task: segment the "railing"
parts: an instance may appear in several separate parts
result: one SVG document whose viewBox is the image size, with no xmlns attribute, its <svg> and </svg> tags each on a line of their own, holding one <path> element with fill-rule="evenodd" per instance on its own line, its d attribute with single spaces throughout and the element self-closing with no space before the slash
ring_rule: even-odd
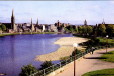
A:
<svg viewBox="0 0 114 76">
<path fill-rule="evenodd" d="M 72 56 L 68 58 L 59 62 L 59 63 L 53 65 L 45 69 L 39 71 L 31 75 L 28 76 L 45 76 L 52 72 L 53 72 L 58 69 L 61 68 L 67 64 L 68 64 L 73 61 L 74 61 L 74 56 Z M 78 59 L 81 57 L 82 57 L 87 54 L 93 51 L 90 49 L 89 49 L 84 52 L 80 53 L 75 56 L 77 60 Z M 100 46 L 96 48 L 96 50 L 98 49 L 102 49 L 107 47 L 101 46 Z M 112 47 L 114 47 L 113 45 Z"/>
</svg>

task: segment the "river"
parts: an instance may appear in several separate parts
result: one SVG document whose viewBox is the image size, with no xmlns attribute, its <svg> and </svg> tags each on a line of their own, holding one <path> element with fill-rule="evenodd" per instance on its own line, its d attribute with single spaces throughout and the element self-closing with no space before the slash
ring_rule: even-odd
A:
<svg viewBox="0 0 114 76">
<path fill-rule="evenodd" d="M 18 35 L 8 36 L 0 37 L 0 73 L 4 73 L 8 75 L 5 76 L 19 76 L 19 74 L 21 71 L 21 67 L 24 65 L 33 64 L 36 68 L 40 67 L 40 66 L 43 62 L 38 61 L 34 61 L 35 56 L 38 55 L 46 54 L 57 50 L 59 47 L 59 45 L 53 44 L 55 41 L 62 37 L 70 37 L 73 35 L 69 34 L 35 34 L 31 35 Z"/>
</svg>

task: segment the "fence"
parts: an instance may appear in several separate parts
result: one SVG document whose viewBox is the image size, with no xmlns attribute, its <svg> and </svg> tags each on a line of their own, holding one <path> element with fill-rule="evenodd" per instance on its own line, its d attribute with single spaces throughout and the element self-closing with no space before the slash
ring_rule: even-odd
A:
<svg viewBox="0 0 114 76">
<path fill-rule="evenodd" d="M 73 61 L 74 61 L 74 58 L 75 57 L 75 59 L 77 59 L 84 56 L 85 55 L 93 51 L 90 49 L 89 49 L 84 52 L 82 52 L 78 54 L 77 55 L 73 56 L 70 57 L 64 60 L 60 61 L 60 62 L 49 67 L 45 69 L 39 71 L 31 75 L 28 76 L 45 76 L 52 72 L 53 72 L 58 69 L 61 68 L 67 64 Z M 107 47 L 101 46 L 94 48 L 96 49 L 100 49 L 105 48 Z M 113 46 L 112 45 L 112 47 L 113 47 Z"/>
</svg>

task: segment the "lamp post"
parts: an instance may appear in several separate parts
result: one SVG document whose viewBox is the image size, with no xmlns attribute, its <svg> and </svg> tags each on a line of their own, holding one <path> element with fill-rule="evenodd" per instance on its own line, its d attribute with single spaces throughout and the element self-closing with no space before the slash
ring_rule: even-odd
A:
<svg viewBox="0 0 114 76">
<path fill-rule="evenodd" d="M 106 35 L 107 40 L 106 41 L 106 52 L 107 54 L 108 42 L 108 37 L 110 36 Z"/>
<path fill-rule="evenodd" d="M 75 63 L 76 55 L 76 51 L 75 51 L 77 48 L 78 44 L 76 43 L 73 44 L 74 50 L 74 76 L 76 76 L 75 73 L 75 68 L 76 64 Z"/>
</svg>

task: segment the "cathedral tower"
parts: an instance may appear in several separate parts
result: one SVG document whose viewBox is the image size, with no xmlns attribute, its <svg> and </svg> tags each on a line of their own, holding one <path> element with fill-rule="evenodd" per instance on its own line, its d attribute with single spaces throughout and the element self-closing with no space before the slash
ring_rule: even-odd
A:
<svg viewBox="0 0 114 76">
<path fill-rule="evenodd" d="M 12 11 L 11 22 L 11 29 L 14 31 L 16 31 L 15 20 L 14 13 L 13 9 Z"/>
<path fill-rule="evenodd" d="M 85 19 L 84 24 L 85 25 L 87 25 L 87 21 Z"/>
<path fill-rule="evenodd" d="M 34 31 L 34 27 L 32 23 L 32 17 L 31 20 L 31 31 L 33 32 Z"/>
<path fill-rule="evenodd" d="M 35 32 L 37 32 L 38 26 L 38 17 L 37 20 L 35 27 L 34 26 Z"/>
<path fill-rule="evenodd" d="M 105 24 L 104 18 L 102 24 Z"/>
<path fill-rule="evenodd" d="M 60 27 L 60 23 L 58 19 L 57 26 Z"/>
<path fill-rule="evenodd" d="M 36 24 L 38 27 L 38 17 L 37 20 Z"/>
</svg>

